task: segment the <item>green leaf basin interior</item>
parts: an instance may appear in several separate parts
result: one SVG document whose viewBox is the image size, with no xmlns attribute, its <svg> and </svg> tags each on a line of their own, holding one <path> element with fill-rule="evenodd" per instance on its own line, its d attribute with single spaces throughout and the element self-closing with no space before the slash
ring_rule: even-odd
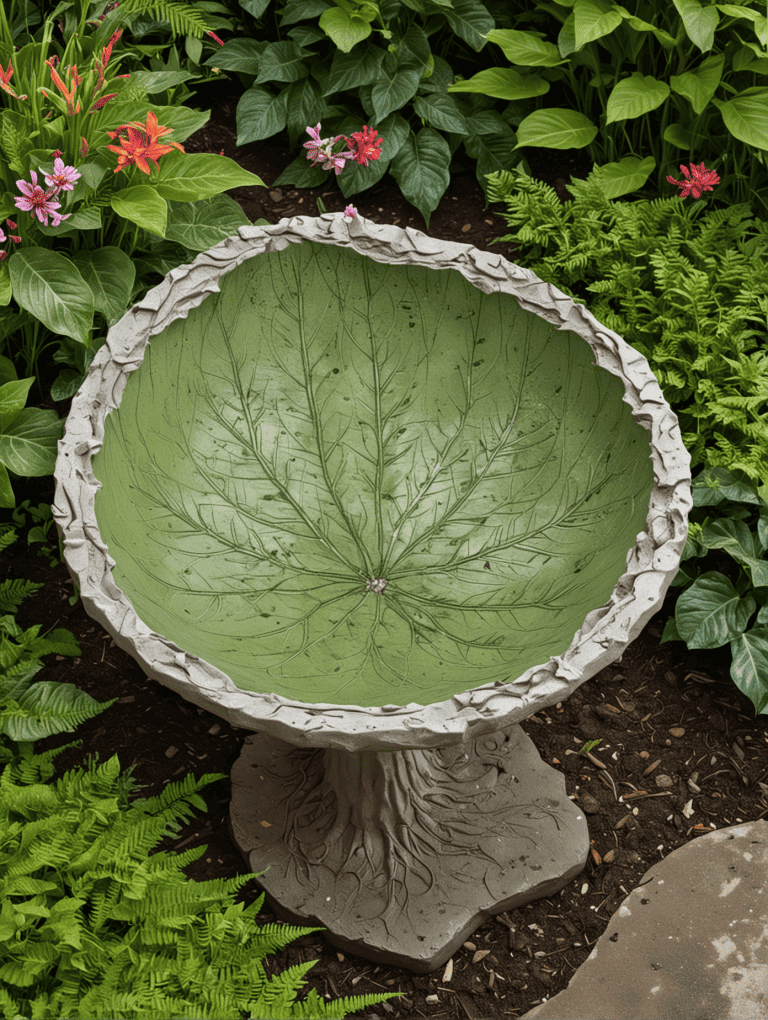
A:
<svg viewBox="0 0 768 1020">
<path fill-rule="evenodd" d="M 350 750 L 441 747 L 497 731 L 562 698 L 620 655 L 658 609 L 679 565 L 691 502 L 689 461 L 676 420 L 644 358 L 553 286 L 495 254 L 338 213 L 247 227 L 173 272 L 112 327 L 72 405 L 57 458 L 54 515 L 62 534 L 65 560 L 88 610 L 149 675 L 230 722 L 298 744 Z"/>
<path fill-rule="evenodd" d="M 365 706 L 437 702 L 484 683 L 509 680 L 567 648 L 588 612 L 607 601 L 645 524 L 653 478 L 648 432 L 632 417 L 620 380 L 595 365 L 591 348 L 578 334 L 559 331 L 506 294 L 483 294 L 455 271 L 385 265 L 340 247 L 306 243 L 248 260 L 222 279 L 221 290 L 152 339 L 141 368 L 129 377 L 119 408 L 107 417 L 102 451 L 93 460 L 94 473 L 102 485 L 95 502 L 100 533 L 116 562 L 114 579 L 149 627 L 221 669 L 244 690 L 272 691 L 292 700 Z"/>
</svg>

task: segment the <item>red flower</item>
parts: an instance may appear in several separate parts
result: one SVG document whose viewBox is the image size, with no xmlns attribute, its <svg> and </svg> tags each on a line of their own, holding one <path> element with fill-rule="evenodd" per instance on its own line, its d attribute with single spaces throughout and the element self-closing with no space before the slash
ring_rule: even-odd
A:
<svg viewBox="0 0 768 1020">
<path fill-rule="evenodd" d="M 346 139 L 352 152 L 352 157 L 359 165 L 367 167 L 369 160 L 377 160 L 380 156 L 381 138 L 376 138 L 377 130 L 371 130 L 365 125 L 362 132 L 354 132 L 350 138 Z"/>
<path fill-rule="evenodd" d="M 220 46 L 224 46 L 224 42 L 217 34 L 212 31 L 207 31 L 206 34 L 214 39 Z"/>
<path fill-rule="evenodd" d="M 686 179 L 680 182 L 670 176 L 666 178 L 668 182 L 674 184 L 680 188 L 680 197 L 684 198 L 690 193 L 694 199 L 699 199 L 704 191 L 713 191 L 713 186 L 719 183 L 720 179 L 715 171 L 707 170 L 703 162 L 699 165 L 690 164 L 690 170 L 685 166 L 681 164 L 680 169 Z"/>
<path fill-rule="evenodd" d="M 52 81 L 61 92 L 65 99 L 67 106 L 67 115 L 72 116 L 80 112 L 81 107 L 79 99 L 75 108 L 74 104 L 76 87 L 81 83 L 82 79 L 78 73 L 76 65 L 71 68 L 67 67 L 67 79 L 72 83 L 68 86 L 62 79 L 56 69 L 56 63 L 58 63 L 58 58 L 54 56 L 45 62 L 50 68 Z M 47 91 L 44 89 L 39 89 L 44 93 L 47 97 Z"/>
<path fill-rule="evenodd" d="M 118 164 L 115 173 L 133 164 L 149 176 L 150 170 L 147 160 L 151 160 L 159 170 L 158 159 L 175 148 L 184 153 L 183 147 L 178 143 L 160 144 L 158 139 L 173 130 L 159 125 L 156 116 L 148 110 L 146 125 L 139 122 L 132 122 L 108 133 L 111 138 L 120 141 L 120 146 L 106 146 L 109 150 L 118 154 Z M 123 131 L 127 132 L 128 137 L 119 137 Z"/>
</svg>

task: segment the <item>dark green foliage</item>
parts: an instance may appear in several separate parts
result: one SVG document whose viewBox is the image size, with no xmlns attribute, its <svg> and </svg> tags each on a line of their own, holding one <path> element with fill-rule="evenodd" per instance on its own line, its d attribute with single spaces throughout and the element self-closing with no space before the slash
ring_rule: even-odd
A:
<svg viewBox="0 0 768 1020">
<path fill-rule="evenodd" d="M 568 187 L 576 200 L 561 204 L 554 190 L 519 170 L 489 176 L 489 200 L 506 204 L 503 217 L 514 231 L 495 240 L 513 242 L 525 248 L 519 262 L 584 305 L 573 289 L 579 285 L 593 296 L 587 304 L 593 315 L 645 356 L 679 418 L 683 438 L 694 465 L 740 469 L 758 483 L 768 478 L 768 352 L 759 348 L 768 310 L 768 224 L 752 218 L 747 204 L 709 212 L 705 203 L 678 198 L 621 202 L 607 200 L 594 182 L 576 180 Z"/>
</svg>

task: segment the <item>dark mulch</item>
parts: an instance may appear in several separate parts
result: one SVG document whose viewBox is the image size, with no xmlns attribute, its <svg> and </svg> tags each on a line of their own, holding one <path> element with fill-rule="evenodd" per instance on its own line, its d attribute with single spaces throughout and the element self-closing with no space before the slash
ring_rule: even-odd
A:
<svg viewBox="0 0 768 1020">
<path fill-rule="evenodd" d="M 329 997 L 389 990 L 403 991 L 406 997 L 366 1010 L 366 1017 L 497 1018 L 524 1014 L 533 1004 L 563 989 L 606 928 L 618 905 L 653 864 L 713 825 L 718 828 L 768 815 L 768 729 L 768 719 L 756 718 L 751 704 L 730 681 L 728 650 L 690 652 L 681 644 L 659 644 L 662 627 L 674 610 L 674 589 L 658 614 L 620 660 L 583 685 L 563 704 L 539 713 L 522 724 L 545 759 L 564 773 L 569 796 L 579 798 L 588 818 L 593 851 L 583 873 L 556 896 L 486 922 L 454 957 L 451 980 L 444 980 L 444 969 L 423 977 L 337 952 L 318 934 L 303 937 L 267 963 L 272 974 L 305 960 L 318 959 L 307 982 Z M 4 575 L 46 582 L 45 588 L 21 606 L 19 622 L 69 628 L 82 643 L 82 656 L 52 660 L 39 678 L 73 683 L 99 700 L 120 699 L 111 709 L 70 733 L 37 742 L 40 751 L 80 738 L 82 747 L 64 752 L 57 761 L 57 776 L 84 763 L 89 752 L 98 752 L 101 762 L 117 754 L 122 767 L 135 766 L 134 775 L 149 797 L 185 774 L 230 773 L 245 734 L 150 680 L 77 605 L 67 604 L 74 587 L 63 565 L 52 568 L 20 540 L 4 554 Z M 218 95 L 213 121 L 189 142 L 188 150 L 223 151 L 262 177 L 268 188 L 242 188 L 232 193 L 252 219 L 317 213 L 316 199 L 320 194 L 328 211 L 342 210 L 346 202 L 329 177 L 327 187 L 303 191 L 271 185 L 295 155 L 270 141 L 235 149 L 234 100 Z M 205 844 L 207 852 L 185 870 L 191 879 L 201 880 L 232 876 L 247 870 L 227 831 L 229 781 L 224 778 L 202 791 L 209 807 L 168 846 L 181 850 Z M 509 245 L 490 246 L 491 239 L 505 232 L 504 222 L 489 208 L 472 174 L 456 177 L 430 223 L 430 234 L 512 256 Z M 426 229 L 422 219 L 391 183 L 382 182 L 352 200 L 365 218 Z M 529 155 L 533 175 L 554 185 L 589 171 L 581 153 L 538 152 Z M 18 500 L 52 501 L 53 480 L 41 479 L 17 485 Z M 600 764 L 577 753 L 585 741 L 602 740 L 592 753 Z M 239 897 L 249 904 L 259 894 L 254 880 Z M 491 953 L 474 963 L 475 949 Z M 264 921 L 275 919 L 264 909 Z"/>
</svg>

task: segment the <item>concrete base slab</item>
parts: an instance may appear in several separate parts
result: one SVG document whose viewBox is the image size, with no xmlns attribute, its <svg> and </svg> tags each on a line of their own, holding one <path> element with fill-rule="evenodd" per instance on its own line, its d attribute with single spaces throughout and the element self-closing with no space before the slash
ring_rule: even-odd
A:
<svg viewBox="0 0 768 1020">
<path fill-rule="evenodd" d="M 443 965 L 474 930 L 492 915 L 556 893 L 584 868 L 589 844 L 585 817 L 566 795 L 563 775 L 544 763 L 528 736 L 517 727 L 445 749 L 386 752 L 299 748 L 262 733 L 249 736 L 232 772 L 231 835 L 251 868 L 264 888 L 270 908 L 285 922 L 324 926 L 331 945 L 373 961 L 426 973 Z"/>
<path fill-rule="evenodd" d="M 647 872 L 638 887 L 624 901 L 590 955 L 564 991 L 524 1015 L 537 1020 L 766 1020 L 768 1016 L 768 821 L 758 820 L 701 836 L 677 850 Z"/>
</svg>

